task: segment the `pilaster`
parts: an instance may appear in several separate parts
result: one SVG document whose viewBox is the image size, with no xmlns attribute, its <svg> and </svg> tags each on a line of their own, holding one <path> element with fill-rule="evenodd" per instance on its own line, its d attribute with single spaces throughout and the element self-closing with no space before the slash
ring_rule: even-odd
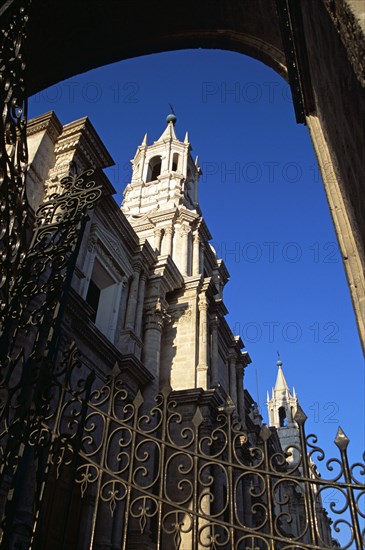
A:
<svg viewBox="0 0 365 550">
<path fill-rule="evenodd" d="M 200 239 L 199 232 L 195 230 L 193 237 L 193 262 L 192 275 L 196 276 L 200 274 L 201 273 L 200 260 L 201 260 L 200 255 Z"/>
<path fill-rule="evenodd" d="M 217 386 L 219 382 L 218 359 L 218 337 L 219 319 L 218 315 L 214 314 L 210 318 L 211 340 L 211 378 L 210 383 L 211 387 Z"/>
<path fill-rule="evenodd" d="M 229 372 L 229 385 L 230 395 L 234 403 L 238 408 L 238 403 L 237 380 L 237 374 L 236 365 L 237 355 L 235 350 L 231 350 L 228 356 Z"/>
<path fill-rule="evenodd" d="M 172 226 L 168 226 L 164 228 L 164 233 L 162 241 L 161 254 L 164 255 L 171 255 L 172 253 L 172 246 L 173 232 L 173 228 Z"/>
<path fill-rule="evenodd" d="M 138 296 L 139 280 L 140 278 L 141 266 L 138 262 L 132 266 L 134 271 L 133 273 L 132 280 L 129 292 L 125 326 L 126 329 L 133 330 L 135 321 Z"/>
<path fill-rule="evenodd" d="M 208 389 L 208 319 L 207 312 L 208 308 L 208 304 L 207 299 L 205 294 L 200 294 L 198 303 L 199 315 L 199 360 L 197 368 L 197 387 L 200 387 L 204 389 Z"/>
</svg>

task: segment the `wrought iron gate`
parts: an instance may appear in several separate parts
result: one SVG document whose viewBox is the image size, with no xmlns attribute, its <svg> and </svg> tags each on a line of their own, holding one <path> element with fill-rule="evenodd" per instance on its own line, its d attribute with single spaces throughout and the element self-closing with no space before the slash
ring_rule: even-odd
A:
<svg viewBox="0 0 365 550">
<path fill-rule="evenodd" d="M 184 404 L 168 387 L 158 395 L 151 411 L 147 410 L 141 393 L 130 397 L 118 365 L 105 380 L 89 371 L 72 344 L 54 372 L 42 415 L 34 415 L 30 424 L 28 440 L 24 442 L 27 468 L 22 475 L 28 484 L 21 490 L 26 504 L 19 502 L 13 514 L 12 535 L 5 538 L 19 544 L 1 547 L 66 549 L 107 548 L 155 548 L 181 550 L 203 549 L 274 550 L 334 548 L 361 549 L 365 540 L 360 525 L 365 516 L 360 509 L 365 489 L 358 479 L 364 472 L 364 465 L 349 466 L 347 455 L 348 440 L 340 428 L 335 441 L 340 455 L 325 462 L 332 477 L 326 480 L 317 470 L 315 458 L 323 459 L 324 454 L 317 445 L 315 435 L 305 436 L 305 414 L 299 409 L 295 419 L 299 428 L 301 445 L 282 452 L 272 443 L 273 433 L 265 424 L 257 435 L 243 433 L 231 402 L 219 409 L 213 417 L 197 406 L 193 415 L 184 413 Z M 336 534 L 345 529 L 346 543 L 335 543 Z M 325 500 L 333 517 L 332 534 L 329 526 L 332 521 L 323 504 Z M 27 529 L 18 527 L 25 516 L 29 519 Z"/>
</svg>

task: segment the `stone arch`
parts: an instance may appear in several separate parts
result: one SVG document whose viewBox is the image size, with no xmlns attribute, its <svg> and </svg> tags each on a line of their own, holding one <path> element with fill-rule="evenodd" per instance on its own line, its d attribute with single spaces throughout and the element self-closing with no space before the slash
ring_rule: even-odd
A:
<svg viewBox="0 0 365 550">
<path fill-rule="evenodd" d="M 156 3 L 143 0 L 137 4 L 130 2 L 93 2 L 66 0 L 33 0 L 30 12 L 27 48 L 27 75 L 28 93 L 32 94 L 66 78 L 109 63 L 142 55 L 177 49 L 196 48 L 218 48 L 244 53 L 267 64 L 290 82 L 297 121 L 308 125 L 321 170 L 330 209 L 338 237 L 362 341 L 365 342 L 365 284 L 364 280 L 365 216 L 365 194 L 361 191 L 365 175 L 363 127 L 365 119 L 365 15 L 358 0 L 307 0 L 305 5 L 294 0 L 224 0 L 215 3 L 209 0 L 173 5 L 166 0 Z"/>
<path fill-rule="evenodd" d="M 149 161 L 148 165 L 146 178 L 146 182 L 154 181 L 158 179 L 157 178 L 161 173 L 161 157 L 159 156 L 153 156 Z"/>
</svg>

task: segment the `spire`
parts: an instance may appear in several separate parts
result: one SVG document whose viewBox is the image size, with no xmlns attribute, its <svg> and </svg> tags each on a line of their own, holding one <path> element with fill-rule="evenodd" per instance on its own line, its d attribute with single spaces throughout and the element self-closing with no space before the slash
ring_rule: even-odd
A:
<svg viewBox="0 0 365 550">
<path fill-rule="evenodd" d="M 173 114 L 169 114 L 166 118 L 167 126 L 166 128 L 160 137 L 158 141 L 161 141 L 167 138 L 168 139 L 173 139 L 177 140 L 178 139 L 175 132 L 175 128 L 174 127 L 177 119 L 175 115 Z"/>
<path fill-rule="evenodd" d="M 282 369 L 282 365 L 281 361 L 277 361 L 278 368 L 278 372 L 275 387 L 275 391 L 290 391 L 288 386 Z"/>
<path fill-rule="evenodd" d="M 189 142 L 189 137 L 188 132 L 187 130 L 185 135 L 184 142 L 186 144 L 190 143 Z"/>
<path fill-rule="evenodd" d="M 147 146 L 147 132 L 144 136 L 143 140 L 142 141 L 141 146 Z"/>
<path fill-rule="evenodd" d="M 280 358 L 279 352 L 277 352 L 278 354 L 278 362 L 277 360 L 278 372 L 275 387 L 275 392 L 286 391 L 290 393 L 290 391 L 285 378 L 282 368 L 282 364 L 283 364 Z"/>
</svg>

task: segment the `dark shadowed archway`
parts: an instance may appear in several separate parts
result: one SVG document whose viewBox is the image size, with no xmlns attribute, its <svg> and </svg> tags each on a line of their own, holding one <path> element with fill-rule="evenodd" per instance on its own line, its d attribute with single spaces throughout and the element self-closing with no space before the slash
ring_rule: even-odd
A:
<svg viewBox="0 0 365 550">
<path fill-rule="evenodd" d="M 300 3 L 295 0 L 202 0 L 173 4 L 164 0 L 157 3 L 144 0 L 139 2 L 114 0 L 88 2 L 84 0 L 33 0 L 30 13 L 27 49 L 27 82 L 30 95 L 59 81 L 90 69 L 113 62 L 137 56 L 170 50 L 200 47 L 226 49 L 244 53 L 267 64 L 289 81 L 292 91 L 296 120 L 308 125 L 321 170 L 327 196 L 342 254 L 363 345 L 365 341 L 364 321 L 365 315 L 364 253 L 365 233 L 365 195 L 362 190 L 365 173 L 364 127 L 365 115 L 365 16 L 361 0 L 310 0 Z"/>
</svg>

